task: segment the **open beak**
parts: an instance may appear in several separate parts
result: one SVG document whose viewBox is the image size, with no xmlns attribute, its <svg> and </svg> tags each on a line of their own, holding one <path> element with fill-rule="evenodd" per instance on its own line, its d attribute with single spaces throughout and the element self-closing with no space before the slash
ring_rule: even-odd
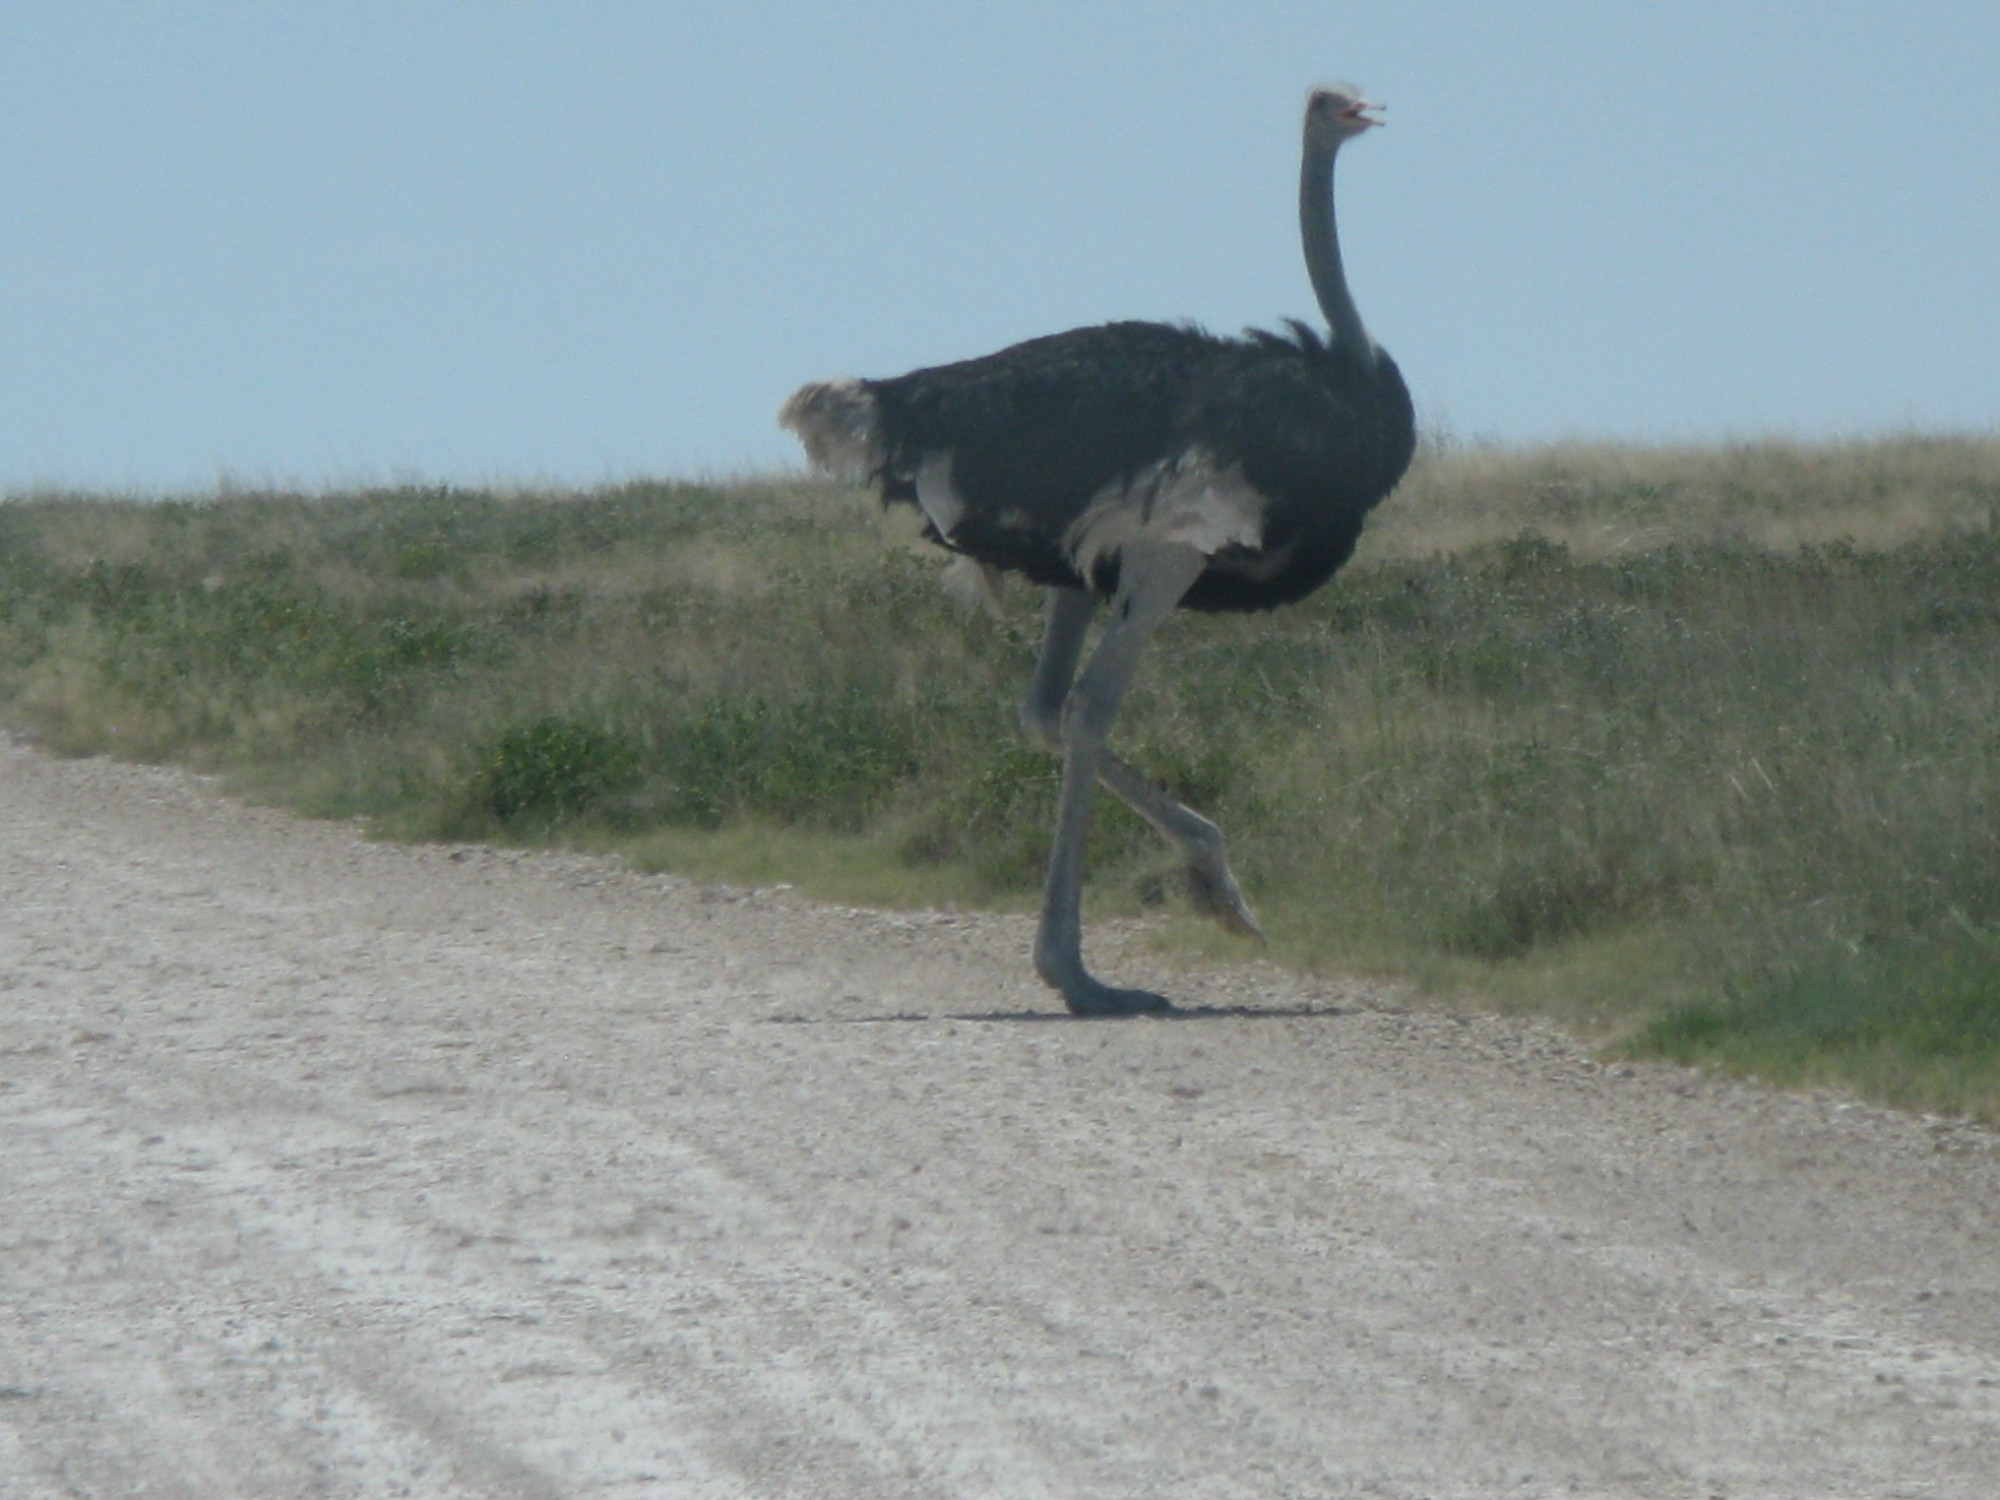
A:
<svg viewBox="0 0 2000 1500">
<path fill-rule="evenodd" d="M 1375 117 L 1370 111 L 1379 111 L 1386 107 L 1377 102 L 1365 100 L 1357 100 L 1347 109 L 1342 112 L 1342 117 L 1355 122 L 1364 127 L 1385 125 L 1386 121 Z"/>
</svg>

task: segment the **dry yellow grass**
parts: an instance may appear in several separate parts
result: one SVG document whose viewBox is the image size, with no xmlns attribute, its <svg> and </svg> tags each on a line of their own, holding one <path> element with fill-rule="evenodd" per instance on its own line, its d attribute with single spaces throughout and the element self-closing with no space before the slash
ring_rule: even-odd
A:
<svg viewBox="0 0 2000 1500">
<path fill-rule="evenodd" d="M 1563 543 L 1580 559 L 1593 560 L 1680 543 L 1731 541 L 1780 550 L 1842 543 L 1875 550 L 1991 523 L 2000 505 L 2000 437 L 1911 435 L 1827 443 L 1767 439 L 1722 446 L 1638 446 L 1577 442 L 1522 449 L 1476 446 L 1422 454 L 1398 494 L 1372 522 L 1363 544 L 1363 560 L 1444 556 L 1529 532 Z"/>
</svg>

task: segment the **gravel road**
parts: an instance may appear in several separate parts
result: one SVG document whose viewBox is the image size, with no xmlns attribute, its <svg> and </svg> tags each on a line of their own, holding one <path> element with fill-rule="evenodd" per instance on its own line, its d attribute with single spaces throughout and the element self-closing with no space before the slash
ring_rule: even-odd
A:
<svg viewBox="0 0 2000 1500">
<path fill-rule="evenodd" d="M 1142 945 L 1097 932 L 1104 968 L 1211 1009 L 1184 1019 L 1082 1024 L 1059 1017 L 1027 969 L 1025 924 L 996 916 L 874 914 L 633 874 L 577 857 L 366 843 L 351 830 L 242 806 L 178 772 L 52 759 L 0 740 L 0 1496 L 560 1497 L 1967 1497 L 2000 1495 L 2000 1146 L 1977 1130 L 1650 1068 L 1605 1068 L 1535 1025 L 1407 1012 L 1365 988 L 1303 981 L 1255 963 L 1191 976 L 1156 972 Z"/>
</svg>

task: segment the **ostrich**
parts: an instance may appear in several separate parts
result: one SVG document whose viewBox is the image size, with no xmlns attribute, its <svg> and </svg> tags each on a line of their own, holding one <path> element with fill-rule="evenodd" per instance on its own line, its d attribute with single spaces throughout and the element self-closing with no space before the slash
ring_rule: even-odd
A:
<svg viewBox="0 0 2000 1500">
<path fill-rule="evenodd" d="M 989 586 L 1011 571 L 1047 588 L 1046 633 L 1020 714 L 1025 733 L 1063 760 L 1059 807 L 1033 956 L 1037 972 L 1076 1015 L 1126 1015 L 1174 1009 L 1163 995 L 1105 984 L 1086 970 L 1081 951 L 1082 862 L 1090 796 L 1100 780 L 1177 850 L 1195 907 L 1243 935 L 1262 935 L 1228 867 L 1220 828 L 1178 802 L 1104 744 L 1148 637 L 1173 609 L 1258 611 L 1304 598 L 1350 558 L 1367 513 L 1397 485 L 1414 451 L 1413 405 L 1395 363 L 1366 333 L 1343 274 L 1333 206 L 1333 167 L 1340 146 L 1375 124 L 1375 106 L 1346 85 L 1313 89 L 1306 103 L 1299 206 L 1306 263 L 1329 333 L 1288 319 L 1288 331 L 1224 339 L 1186 325 L 1123 321 L 1034 338 L 989 355 L 884 379 L 840 379 L 804 385 L 779 412 L 817 469 L 878 483 L 884 501 L 918 506 L 929 538 L 977 563 Z M 1109 600 L 1108 624 L 1079 676 L 1087 631 L 1099 602 Z"/>
</svg>

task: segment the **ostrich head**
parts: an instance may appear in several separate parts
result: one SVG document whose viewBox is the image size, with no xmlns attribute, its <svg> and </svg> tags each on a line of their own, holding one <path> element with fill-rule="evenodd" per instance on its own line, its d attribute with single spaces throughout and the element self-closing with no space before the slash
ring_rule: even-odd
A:
<svg viewBox="0 0 2000 1500">
<path fill-rule="evenodd" d="M 1330 84 L 1313 89 L 1307 99 L 1305 125 L 1308 136 L 1324 145 L 1333 146 L 1372 127 L 1386 123 L 1366 113 L 1383 107 L 1366 99 L 1350 84 Z"/>
</svg>

